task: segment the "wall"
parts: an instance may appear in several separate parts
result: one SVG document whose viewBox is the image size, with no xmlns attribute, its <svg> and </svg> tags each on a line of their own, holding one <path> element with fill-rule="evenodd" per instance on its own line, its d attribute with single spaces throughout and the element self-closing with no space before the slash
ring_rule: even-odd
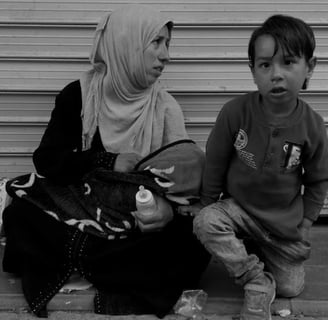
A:
<svg viewBox="0 0 328 320">
<path fill-rule="evenodd" d="M 172 93 L 182 106 L 189 135 L 203 148 L 210 129 L 222 105 L 233 96 L 255 89 L 247 63 L 247 43 L 252 30 L 271 14 L 280 13 L 289 14 L 304 19 L 313 27 L 317 40 L 317 50 L 318 64 L 308 90 L 301 95 L 307 101 L 328 121 L 327 89 L 328 79 L 328 2 L 324 0 L 296 1 L 246 0 L 158 0 L 131 1 L 41 0 L 12 0 L 8 1 L 0 0 L 0 176 L 12 177 L 34 170 L 30 155 L 39 143 L 54 104 L 54 97 L 67 83 L 78 78 L 81 72 L 89 68 L 88 56 L 93 35 L 97 22 L 104 12 L 112 10 L 128 2 L 149 4 L 163 11 L 174 19 L 175 25 L 171 47 L 171 61 L 162 76 L 161 83 Z"/>
</svg>

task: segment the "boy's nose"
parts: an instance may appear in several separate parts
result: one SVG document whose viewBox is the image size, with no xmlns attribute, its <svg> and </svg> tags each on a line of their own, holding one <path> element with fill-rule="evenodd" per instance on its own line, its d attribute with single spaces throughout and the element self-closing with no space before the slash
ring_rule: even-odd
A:
<svg viewBox="0 0 328 320">
<path fill-rule="evenodd" d="M 278 66 L 273 66 L 272 69 L 271 80 L 274 82 L 282 79 L 283 77 L 281 68 Z"/>
</svg>

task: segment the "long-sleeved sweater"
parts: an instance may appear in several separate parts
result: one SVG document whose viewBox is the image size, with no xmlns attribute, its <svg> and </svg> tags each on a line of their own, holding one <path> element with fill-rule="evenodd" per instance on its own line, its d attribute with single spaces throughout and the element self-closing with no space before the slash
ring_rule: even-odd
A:
<svg viewBox="0 0 328 320">
<path fill-rule="evenodd" d="M 253 92 L 231 100 L 223 107 L 211 132 L 206 147 L 206 162 L 203 180 L 201 199 L 202 205 L 207 205 L 218 200 L 222 193 L 232 197 L 253 217 L 267 229 L 269 233 L 291 240 L 301 239 L 297 228 L 305 217 L 313 221 L 317 219 L 324 202 L 328 185 L 328 143 L 326 131 L 322 117 L 313 110 L 303 101 L 299 99 L 297 107 L 293 113 L 278 123 L 271 124 L 260 104 L 260 97 L 258 92 Z"/>
</svg>

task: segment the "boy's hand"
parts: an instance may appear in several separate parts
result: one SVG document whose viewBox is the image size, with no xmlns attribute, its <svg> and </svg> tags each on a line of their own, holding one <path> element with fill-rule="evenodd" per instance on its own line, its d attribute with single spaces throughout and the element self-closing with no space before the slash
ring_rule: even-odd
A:
<svg viewBox="0 0 328 320">
<path fill-rule="evenodd" d="M 204 206 L 199 202 L 198 202 L 191 205 L 187 205 L 179 206 L 178 209 L 178 213 L 182 215 L 188 216 L 196 216 Z"/>
<path fill-rule="evenodd" d="M 309 240 L 309 232 L 311 227 L 313 223 L 312 221 L 306 218 L 304 218 L 300 226 L 299 230 L 302 237 L 302 240 L 307 241 Z"/>
</svg>

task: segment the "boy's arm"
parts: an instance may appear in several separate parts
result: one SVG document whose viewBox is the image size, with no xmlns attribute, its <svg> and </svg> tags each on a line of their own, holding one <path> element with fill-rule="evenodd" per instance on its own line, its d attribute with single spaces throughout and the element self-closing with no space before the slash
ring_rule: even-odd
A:
<svg viewBox="0 0 328 320">
<path fill-rule="evenodd" d="M 226 176 L 234 148 L 234 133 L 233 126 L 229 118 L 229 112 L 228 105 L 225 105 L 218 116 L 215 124 L 209 136 L 206 146 L 206 159 L 202 182 L 201 197 L 200 201 L 203 206 L 206 206 L 218 200 L 221 194 L 225 188 L 224 183 L 225 185 Z"/>
<path fill-rule="evenodd" d="M 304 171 L 303 179 L 304 191 L 303 196 L 304 218 L 303 226 L 308 226 L 314 222 L 318 217 L 323 206 L 327 194 L 328 186 L 328 142 L 326 130 L 323 122 L 316 128 L 318 135 L 313 141 L 313 147 L 310 146 L 310 152 L 306 155 L 303 163 Z"/>
<path fill-rule="evenodd" d="M 200 194 L 200 201 L 191 205 L 179 206 L 178 213 L 185 215 L 189 215 L 193 216 L 197 215 L 202 208 L 218 200 L 223 190 L 227 171 L 230 160 L 234 147 L 233 148 L 234 140 L 234 131 L 230 128 L 234 126 L 229 122 L 228 111 L 229 105 L 225 105 L 217 117 L 216 122 L 209 136 L 206 146 L 206 157 Z"/>
</svg>

